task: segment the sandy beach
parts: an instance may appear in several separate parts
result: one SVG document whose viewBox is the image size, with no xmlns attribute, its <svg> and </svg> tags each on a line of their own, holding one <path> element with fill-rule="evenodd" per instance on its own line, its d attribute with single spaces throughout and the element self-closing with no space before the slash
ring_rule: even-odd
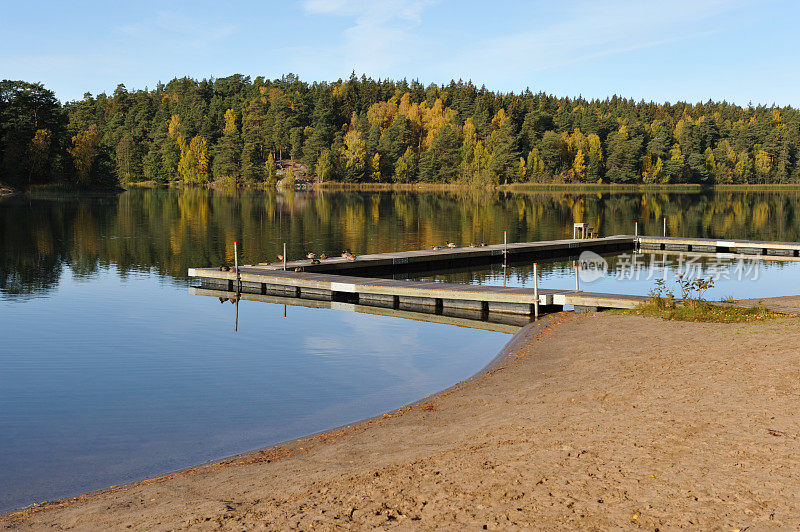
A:
<svg viewBox="0 0 800 532">
<path fill-rule="evenodd" d="M 740 324 L 689 323 L 604 313 L 576 315 L 564 312 L 547 318 L 515 335 L 500 361 L 472 380 L 399 411 L 343 429 L 182 472 L 0 517 L 0 526 L 13 529 L 289 529 L 318 530 L 380 528 L 421 529 L 539 529 L 590 528 L 699 529 L 800 528 L 800 329 L 795 318 Z"/>
</svg>

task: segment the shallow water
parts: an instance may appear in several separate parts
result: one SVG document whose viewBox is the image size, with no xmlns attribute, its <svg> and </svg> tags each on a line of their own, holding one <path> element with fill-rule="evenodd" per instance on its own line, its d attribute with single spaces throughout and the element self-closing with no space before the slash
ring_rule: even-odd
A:
<svg viewBox="0 0 800 532">
<path fill-rule="evenodd" d="M 800 197 L 797 192 L 758 194 L 563 194 L 503 195 L 300 193 L 281 196 L 268 193 L 173 190 L 132 190 L 121 195 L 9 199 L 0 201 L 0 511 L 125 482 L 276 443 L 378 414 L 435 392 L 473 374 L 491 360 L 509 337 L 503 334 L 386 317 L 243 301 L 239 303 L 238 332 L 234 332 L 235 305 L 188 294 L 187 267 L 233 264 L 233 241 L 239 241 L 242 264 L 273 259 L 287 241 L 291 258 L 313 251 L 370 253 L 422 248 L 447 241 L 500 243 L 505 229 L 511 242 L 569 237 L 573 220 L 587 220 L 604 235 L 630 233 L 636 219 L 643 233 L 657 234 L 666 215 L 670 234 L 800 241 Z M 570 264 L 555 264 L 546 273 L 542 286 L 558 287 L 572 283 Z M 497 268 L 456 274 L 459 281 L 502 283 Z M 770 290 L 797 278 L 794 264 L 776 272 Z M 531 279 L 526 266 L 509 269 L 507 282 L 526 285 Z M 628 285 L 626 293 L 646 293 L 649 284 Z M 600 280 L 593 291 L 617 291 Z"/>
</svg>

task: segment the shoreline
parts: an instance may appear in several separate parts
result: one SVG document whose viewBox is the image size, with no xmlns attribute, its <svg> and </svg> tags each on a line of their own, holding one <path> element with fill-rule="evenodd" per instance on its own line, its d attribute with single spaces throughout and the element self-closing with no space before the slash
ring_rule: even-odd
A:
<svg viewBox="0 0 800 532">
<path fill-rule="evenodd" d="M 189 185 L 178 183 L 157 183 L 144 181 L 121 184 L 112 189 L 82 189 L 56 184 L 38 185 L 26 191 L 0 186 L 0 199 L 16 196 L 28 196 L 41 198 L 113 195 L 134 189 L 185 189 L 198 188 L 217 191 L 260 191 L 268 193 L 323 192 L 347 192 L 360 193 L 379 192 L 477 194 L 487 193 L 527 195 L 534 194 L 556 194 L 573 195 L 602 193 L 609 194 L 685 194 L 742 193 L 800 192 L 800 184 L 719 184 L 715 185 L 681 184 L 561 183 L 519 183 L 478 187 L 454 183 L 385 183 L 309 182 L 290 190 L 261 183 L 229 185 L 214 182 L 201 185 Z"/>
<path fill-rule="evenodd" d="M 388 417 L 395 417 L 421 408 L 425 410 L 425 404 L 441 395 L 467 385 L 489 373 L 508 358 L 514 349 L 518 349 L 520 344 L 528 339 L 530 335 L 537 334 L 559 315 L 565 314 L 565 312 L 543 316 L 538 322 L 531 322 L 512 335 L 508 341 L 488 363 L 476 373 L 449 387 L 388 412 L 296 438 L 265 447 L 237 454 L 143 479 L 111 487 L 90 491 L 74 496 L 37 503 L 0 514 L 0 526 L 3 519 L 15 520 L 56 508 L 63 508 L 78 502 L 98 498 L 128 489 L 159 482 L 203 471 L 262 462 L 269 462 L 292 455 L 286 448 L 298 447 L 302 443 L 306 443 L 316 440 L 327 440 L 353 431 L 357 431 Z"/>
<path fill-rule="evenodd" d="M 764 322 L 730 323 L 665 322 L 659 319 L 606 313 L 561 313 L 521 330 L 481 372 L 416 404 L 358 424 L 191 470 L 90 494 L 57 507 L 33 508 L 27 514 L 0 515 L 0 528 L 205 529 L 357 529 L 398 527 L 404 529 L 608 529 L 612 528 L 691 529 L 800 528 L 800 402 L 800 355 L 795 346 L 800 340 L 797 318 L 784 317 Z"/>
</svg>

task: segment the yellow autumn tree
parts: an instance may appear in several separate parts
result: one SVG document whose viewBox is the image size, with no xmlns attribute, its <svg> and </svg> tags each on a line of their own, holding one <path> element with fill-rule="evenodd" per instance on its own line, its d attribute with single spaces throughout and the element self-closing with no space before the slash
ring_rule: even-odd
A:
<svg viewBox="0 0 800 532">
<path fill-rule="evenodd" d="M 100 150 L 101 138 L 101 134 L 94 124 L 88 129 L 72 137 L 72 145 L 68 150 L 73 159 L 76 171 L 78 182 L 83 185 L 88 185 L 91 181 L 91 173 L 92 165 Z"/>
<path fill-rule="evenodd" d="M 201 184 L 209 182 L 209 168 L 208 145 L 206 139 L 200 136 L 193 137 L 188 145 L 184 144 L 178 166 L 178 173 L 183 182 L 189 184 Z"/>
</svg>

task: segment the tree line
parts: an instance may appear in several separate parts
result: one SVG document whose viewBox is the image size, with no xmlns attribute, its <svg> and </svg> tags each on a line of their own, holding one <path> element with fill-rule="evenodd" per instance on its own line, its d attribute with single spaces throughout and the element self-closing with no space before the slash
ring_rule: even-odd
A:
<svg viewBox="0 0 800 532">
<path fill-rule="evenodd" d="M 130 91 L 120 84 L 112 94 L 86 95 L 80 100 L 60 104 L 53 93 L 39 84 L 5 80 L 0 83 L 0 181 L 19 186 L 53 181 L 95 188 L 135 182 L 202 184 L 213 182 L 230 184 L 275 183 L 281 160 L 303 163 L 318 181 L 455 183 L 480 186 L 525 182 L 666 184 L 670 183 L 741 184 L 800 182 L 800 113 L 791 107 L 755 106 L 742 107 L 724 102 L 658 104 L 613 96 L 602 100 L 551 96 L 542 92 L 500 93 L 459 80 L 445 85 L 351 77 L 344 81 L 307 83 L 290 74 L 274 80 L 236 75 L 215 79 L 178 78 L 150 89 Z"/>
</svg>

